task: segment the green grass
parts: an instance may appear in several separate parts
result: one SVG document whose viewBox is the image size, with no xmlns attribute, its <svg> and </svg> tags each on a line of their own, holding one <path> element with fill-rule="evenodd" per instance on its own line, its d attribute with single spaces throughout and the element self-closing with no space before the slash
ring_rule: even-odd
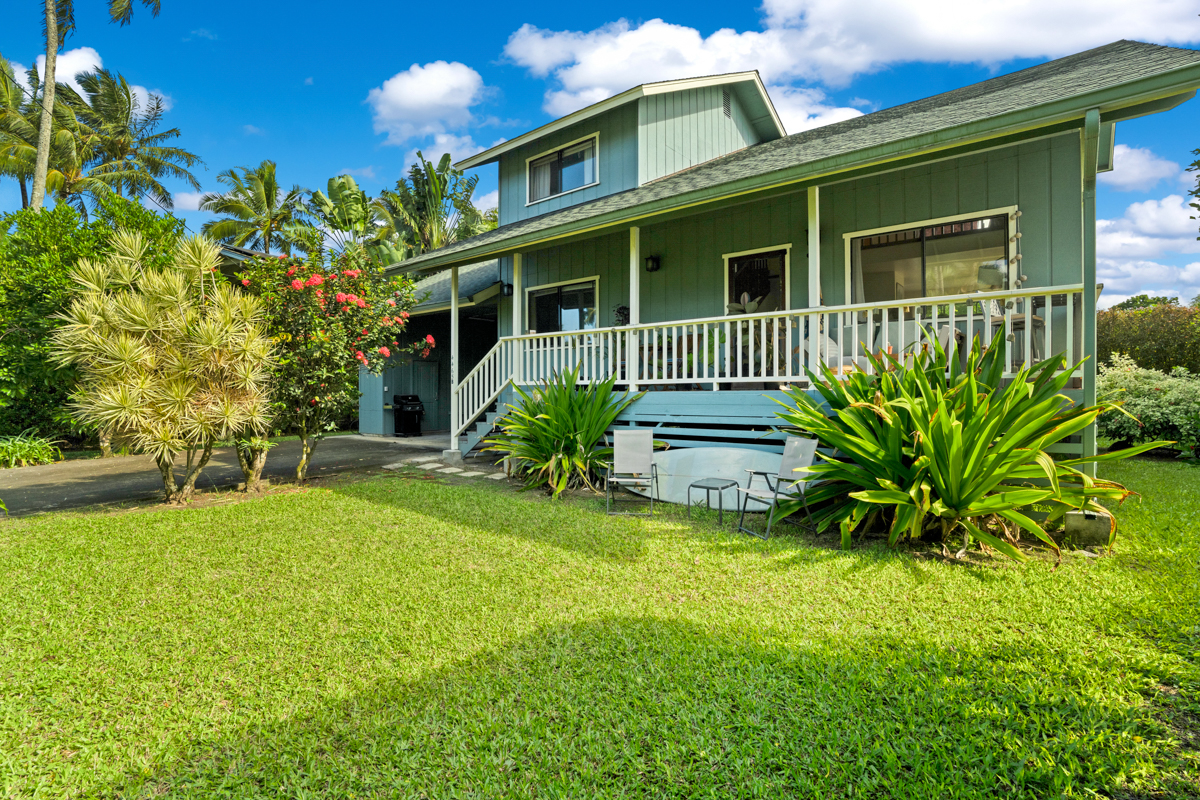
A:
<svg viewBox="0 0 1200 800">
<path fill-rule="evenodd" d="M 1068 556 L 1056 571 L 1051 560 L 958 564 L 866 543 L 847 553 L 791 534 L 765 543 L 717 530 L 713 513 L 690 525 L 677 512 L 652 521 L 605 517 L 602 500 L 557 503 L 490 485 L 451 485 L 397 476 L 222 506 L 169 512 L 46 516 L 0 526 L 0 797 L 812 797 L 1183 797 L 1199 795 L 1195 731 L 1200 653 L 1200 471 L 1174 462 L 1137 462 L 1106 470 L 1146 496 L 1125 505 L 1117 554 L 1103 559 Z"/>
</svg>

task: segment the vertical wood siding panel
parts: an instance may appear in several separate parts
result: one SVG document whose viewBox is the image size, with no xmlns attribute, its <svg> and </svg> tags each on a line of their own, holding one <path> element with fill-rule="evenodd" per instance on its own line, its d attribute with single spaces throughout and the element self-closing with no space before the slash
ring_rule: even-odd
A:
<svg viewBox="0 0 1200 800">
<path fill-rule="evenodd" d="M 880 218 L 883 225 L 901 224 L 907 219 L 905 211 L 905 185 L 903 180 L 890 179 L 886 180 L 879 185 Z"/>
<path fill-rule="evenodd" d="M 1052 232 L 1051 253 L 1051 279 L 1056 284 L 1076 283 L 1082 280 L 1082 238 L 1081 177 L 1079 133 L 1073 132 L 1054 139 L 1050 154 L 1051 166 L 1051 228 Z"/>
<path fill-rule="evenodd" d="M 912 175 L 905 175 L 905 219 L 910 220 L 923 220 L 932 217 L 932 203 L 930 193 L 930 179 L 927 168 L 922 167 L 912 169 Z M 862 228 L 868 228 L 873 226 L 866 225 Z"/>
<path fill-rule="evenodd" d="M 930 217 L 950 216 L 963 212 L 959 202 L 958 183 L 958 176 L 955 162 L 952 161 L 934 165 L 930 168 L 931 194 Z"/>
<path fill-rule="evenodd" d="M 987 207 L 993 208 L 1017 203 L 1017 160 L 1014 150 L 1009 147 L 1004 150 L 991 153 L 987 163 L 988 181 L 988 196 Z"/>
<path fill-rule="evenodd" d="M 1048 141 L 1040 141 L 1021 146 L 1017 160 L 1018 176 L 1018 194 L 1017 203 L 1022 213 L 1020 220 L 1022 261 L 1021 272 L 1029 276 L 1031 286 L 1051 285 L 1051 155 Z"/>
<path fill-rule="evenodd" d="M 958 179 L 960 206 L 965 212 L 988 209 L 988 184 L 987 177 L 988 173 L 986 161 L 976 158 L 960 159 L 958 171 Z"/>
</svg>

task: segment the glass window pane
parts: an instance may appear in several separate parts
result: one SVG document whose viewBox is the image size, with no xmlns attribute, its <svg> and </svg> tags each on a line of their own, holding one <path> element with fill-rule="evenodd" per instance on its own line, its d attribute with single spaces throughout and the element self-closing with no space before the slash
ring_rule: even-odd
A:
<svg viewBox="0 0 1200 800">
<path fill-rule="evenodd" d="M 862 288 L 862 302 L 884 302 L 919 297 L 924 294 L 921 265 L 922 261 L 921 243 L 918 230 L 863 238 L 859 249 L 858 272 L 855 283 Z"/>
<path fill-rule="evenodd" d="M 557 154 L 534 162 L 530 166 L 529 182 L 530 186 L 530 201 L 535 201 L 549 197 L 552 193 L 552 173 L 554 165 L 557 160 Z"/>
<path fill-rule="evenodd" d="M 596 314 L 594 284 L 590 282 L 563 288 L 561 306 L 562 330 L 566 331 L 587 329 L 595 327 Z"/>
<path fill-rule="evenodd" d="M 1004 215 L 990 218 L 943 225 L 926 229 L 925 246 L 927 294 L 932 296 L 973 293 L 979 291 L 993 291 L 1007 288 L 1007 221 Z"/>
<path fill-rule="evenodd" d="M 557 288 L 530 292 L 530 309 L 529 330 L 541 333 L 552 333 L 561 330 L 558 294 Z"/>
<path fill-rule="evenodd" d="M 784 309 L 784 277 L 785 251 L 768 252 L 734 258 L 729 260 L 729 296 L 726 303 L 744 306 L 751 302 L 757 304 L 756 312 L 774 311 Z"/>
<path fill-rule="evenodd" d="M 589 141 L 572 147 L 563 151 L 561 173 L 561 188 L 563 192 L 582 187 L 594 182 L 594 141 Z"/>
</svg>

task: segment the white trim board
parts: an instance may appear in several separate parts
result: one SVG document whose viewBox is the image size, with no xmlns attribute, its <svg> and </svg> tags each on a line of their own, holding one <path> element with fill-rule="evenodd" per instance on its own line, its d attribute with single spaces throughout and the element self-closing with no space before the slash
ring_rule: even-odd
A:
<svg viewBox="0 0 1200 800">
<path fill-rule="evenodd" d="M 762 253 L 784 251 L 784 264 L 783 311 L 790 310 L 791 306 L 791 255 L 792 243 L 778 245 L 722 254 L 723 266 L 723 290 L 721 304 L 721 315 L 728 315 L 727 309 L 729 292 L 729 260 L 735 258 Z"/>
</svg>

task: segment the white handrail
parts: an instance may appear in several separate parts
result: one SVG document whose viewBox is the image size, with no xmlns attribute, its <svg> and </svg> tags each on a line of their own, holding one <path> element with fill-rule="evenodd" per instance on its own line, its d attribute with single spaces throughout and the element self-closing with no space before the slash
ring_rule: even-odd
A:
<svg viewBox="0 0 1200 800">
<path fill-rule="evenodd" d="M 1024 366 L 1056 353 L 1063 353 L 1071 367 L 1081 355 L 1082 283 L 1056 286 L 821 307 L 673 321 L 545 334 L 534 333 L 502 338 L 453 390 L 453 442 L 498 398 L 507 383 L 528 384 L 541 382 L 564 370 L 578 367 L 581 384 L 617 376 L 617 382 L 633 389 L 650 385 L 685 385 L 715 391 L 740 385 L 808 383 L 806 369 L 818 374 L 823 363 L 840 376 L 871 368 L 866 352 L 904 354 L 929 344 L 932 335 L 949 351 L 959 352 L 975 338 L 987 347 L 1000 335 L 1009 341 L 1005 374 L 1009 378 Z"/>
</svg>

